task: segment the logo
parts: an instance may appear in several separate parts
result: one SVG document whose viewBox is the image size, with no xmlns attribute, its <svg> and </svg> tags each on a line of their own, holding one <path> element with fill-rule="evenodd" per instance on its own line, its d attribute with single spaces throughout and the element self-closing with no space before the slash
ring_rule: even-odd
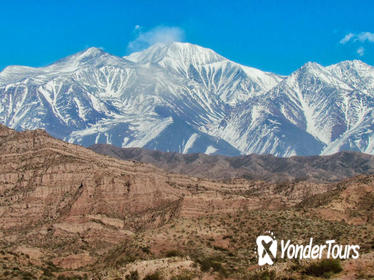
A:
<svg viewBox="0 0 374 280">
<path fill-rule="evenodd" d="M 277 242 L 274 237 L 272 233 L 269 233 L 272 235 L 264 235 L 258 236 L 256 240 L 258 256 L 258 264 L 261 266 L 267 264 L 272 265 L 274 262 L 275 257 L 276 259 L 277 249 Z"/>
<path fill-rule="evenodd" d="M 335 240 L 328 240 L 323 244 L 318 245 L 313 243 L 313 239 L 312 237 L 307 245 L 301 244 L 292 244 L 290 240 L 281 240 L 278 242 L 275 238 L 273 233 L 268 231 L 265 235 L 258 236 L 256 240 L 258 259 L 258 264 L 262 266 L 267 264 L 272 266 L 277 257 L 283 259 L 319 259 L 324 258 L 331 259 L 329 258 L 338 259 L 350 259 L 348 258 L 357 259 L 359 256 L 360 245 L 343 245 L 337 244 Z M 280 251 L 278 253 L 278 245 L 280 245 L 279 247 Z"/>
</svg>

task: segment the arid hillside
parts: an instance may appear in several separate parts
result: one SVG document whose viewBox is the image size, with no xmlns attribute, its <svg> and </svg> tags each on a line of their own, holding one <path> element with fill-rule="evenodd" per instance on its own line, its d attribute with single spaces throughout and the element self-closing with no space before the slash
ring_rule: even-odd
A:
<svg viewBox="0 0 374 280">
<path fill-rule="evenodd" d="M 249 180 L 261 180 L 271 182 L 289 182 L 306 180 L 316 182 L 336 182 L 346 178 L 364 174 L 374 174 L 374 157 L 370 155 L 357 152 L 341 152 L 328 156 L 298 156 L 287 158 L 281 158 L 270 155 L 258 155 L 254 154 L 243 156 L 238 156 L 230 157 L 217 155 L 195 154 L 184 154 L 164 152 L 149 150 L 138 148 L 120 148 L 112 145 L 104 144 L 96 144 L 89 148 L 98 153 L 111 156 L 119 159 L 130 160 L 152 164 L 169 172 L 184 174 L 201 178 L 218 179 L 245 178 Z"/>
<path fill-rule="evenodd" d="M 278 262 L 275 266 L 264 268 L 257 267 L 255 237 L 271 229 L 279 238 L 292 239 L 296 242 L 306 242 L 311 237 L 321 241 L 334 238 L 343 244 L 352 243 L 360 244 L 362 256 L 358 261 L 347 261 L 342 263 L 343 271 L 333 275 L 342 279 L 354 279 L 360 277 L 372 277 L 374 273 L 373 248 L 374 176 L 360 176 L 335 183 L 320 183 L 312 181 L 294 180 L 278 182 L 240 178 L 221 181 L 168 173 L 149 164 L 133 161 L 125 161 L 98 154 L 88 149 L 52 138 L 42 130 L 18 132 L 0 125 L 0 279 L 207 279 L 302 279 L 315 276 L 308 274 L 309 263 Z"/>
</svg>

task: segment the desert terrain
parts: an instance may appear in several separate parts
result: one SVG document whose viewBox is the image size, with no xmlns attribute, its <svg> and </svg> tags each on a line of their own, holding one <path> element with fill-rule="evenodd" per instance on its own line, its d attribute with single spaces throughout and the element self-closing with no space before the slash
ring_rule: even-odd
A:
<svg viewBox="0 0 374 280">
<path fill-rule="evenodd" d="M 325 159 L 293 159 L 293 163 L 284 163 L 296 170 L 302 165 L 310 172 L 303 177 L 286 169 L 277 173 L 272 180 L 271 172 L 276 173 L 269 165 L 277 160 L 264 161 L 263 172 L 253 176 L 246 172 L 233 168 L 224 176 L 213 176 L 210 167 L 218 174 L 228 162 L 250 170 L 252 165 L 233 159 L 218 159 L 224 165 L 202 168 L 207 158 L 200 161 L 201 166 L 192 168 L 182 157 L 182 167 L 175 163 L 173 168 L 160 169 L 169 161 L 161 156 L 159 167 L 136 160 L 124 160 L 99 154 L 89 149 L 55 139 L 42 130 L 18 132 L 0 125 L 0 279 L 324 279 L 374 279 L 374 177 L 371 173 L 371 157 L 353 153 L 340 154 L 337 166 Z M 275 233 L 277 239 L 291 240 L 295 243 L 306 244 L 312 236 L 317 244 L 334 238 L 338 244 L 360 244 L 360 258 L 328 263 L 305 260 L 277 260 L 273 266 L 257 266 L 256 237 L 269 230 Z M 328 176 L 339 169 L 339 164 L 350 172 L 336 172 L 336 177 Z M 319 177 L 313 176 L 319 169 L 326 171 Z M 351 164 L 343 166 L 345 156 Z M 283 168 L 278 160 L 277 169 Z"/>
</svg>

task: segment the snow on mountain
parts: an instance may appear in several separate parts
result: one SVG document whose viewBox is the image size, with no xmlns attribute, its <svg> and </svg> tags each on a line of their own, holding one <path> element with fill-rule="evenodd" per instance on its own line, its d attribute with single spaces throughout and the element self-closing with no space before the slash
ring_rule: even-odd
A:
<svg viewBox="0 0 374 280">
<path fill-rule="evenodd" d="M 356 71 L 351 74 L 357 80 L 354 86 L 346 81 L 348 75 L 338 75 L 336 68 L 340 66 L 323 67 L 315 63 L 307 63 L 265 94 L 259 98 L 254 98 L 237 108 L 225 121 L 225 125 L 217 130 L 218 135 L 245 153 L 269 153 L 280 156 L 323 154 L 328 154 L 343 150 L 352 150 L 373 153 L 372 134 L 371 124 L 374 120 L 371 115 L 374 107 L 372 95 L 374 91 L 369 89 L 365 92 L 357 90 L 363 88 L 368 89 L 363 78 L 360 82 L 360 77 L 364 77 L 368 80 L 370 76 L 366 70 L 359 76 Z M 348 79 L 350 83 L 353 78 Z"/>
<path fill-rule="evenodd" d="M 210 95 L 214 95 L 213 99 L 218 95 L 220 100 L 231 105 L 235 105 L 255 95 L 260 95 L 276 85 L 282 78 L 281 76 L 271 73 L 264 72 L 257 69 L 240 65 L 221 56 L 209 49 L 187 43 L 180 43 L 176 42 L 171 44 L 156 44 L 144 51 L 134 53 L 125 58 L 136 63 L 147 65 L 155 65 L 167 70 L 168 73 L 174 73 L 186 79 L 185 83 L 195 88 L 197 83 L 199 88 Z M 212 96 L 206 96 L 210 99 Z"/>
<path fill-rule="evenodd" d="M 361 61 L 357 60 L 351 61 L 344 61 L 340 63 L 327 67 L 328 70 L 351 87 L 363 92 L 369 95 L 373 95 L 374 91 L 374 67 L 366 64 Z"/>
<path fill-rule="evenodd" d="M 327 67 L 309 62 L 286 78 L 281 76 L 238 64 L 223 57 L 211 50 L 187 43 L 155 44 L 143 51 L 124 57 L 113 56 L 97 48 L 91 48 L 60 60 L 46 67 L 36 68 L 20 66 L 9 66 L 0 73 L 0 123 L 19 130 L 43 128 L 56 137 L 72 142 L 88 146 L 97 143 L 108 143 L 123 147 L 138 147 L 187 153 L 195 152 L 232 155 L 243 153 L 273 154 L 279 156 L 327 154 L 343 150 L 353 150 L 374 154 L 373 124 L 374 92 L 374 68 L 360 61 L 346 61 Z"/>
</svg>

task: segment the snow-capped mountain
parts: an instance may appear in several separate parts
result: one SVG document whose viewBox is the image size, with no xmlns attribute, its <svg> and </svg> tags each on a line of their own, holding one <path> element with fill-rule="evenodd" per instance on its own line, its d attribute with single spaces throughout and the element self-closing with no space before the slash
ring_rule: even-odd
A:
<svg viewBox="0 0 374 280">
<path fill-rule="evenodd" d="M 174 73 L 186 79 L 186 82 L 193 84 L 199 84 L 200 88 L 195 90 L 202 90 L 213 96 L 206 96 L 210 99 L 218 98 L 229 105 L 235 105 L 253 96 L 262 94 L 277 84 L 282 79 L 279 75 L 264 72 L 257 69 L 237 64 L 219 55 L 213 51 L 202 47 L 185 43 L 174 43 L 169 45 L 161 44 L 157 44 L 144 51 L 140 52 L 134 53 L 126 58 L 136 63 L 147 65 L 147 64 L 156 65 L 170 73 Z"/>
<path fill-rule="evenodd" d="M 327 67 L 312 63 L 308 63 L 287 77 L 265 72 L 230 61 L 211 50 L 187 43 L 157 44 L 141 52 L 134 53 L 126 57 L 116 57 L 96 48 L 91 48 L 66 58 L 46 67 L 38 68 L 19 66 L 9 66 L 0 73 L 0 123 L 19 130 L 43 128 L 56 137 L 86 146 L 97 143 L 108 143 L 123 147 L 144 147 L 150 149 L 188 153 L 198 152 L 202 153 L 234 155 L 242 153 L 268 153 L 280 156 L 323 154 L 333 153 L 342 150 L 354 150 L 374 154 L 374 68 L 360 61 L 347 61 Z"/>
<path fill-rule="evenodd" d="M 373 153 L 373 147 L 370 140 L 373 136 L 371 126 L 374 121 L 372 114 L 374 106 L 374 90 L 370 88 L 368 81 L 374 77 L 373 68 L 359 61 L 343 62 L 326 68 L 314 63 L 307 63 L 261 97 L 253 98 L 236 108 L 227 119 L 225 127 L 217 130 L 217 134 L 245 153 L 268 153 L 280 156 L 324 154 L 328 154 L 344 150 L 352 150 Z M 351 64 L 350 71 L 343 73 L 347 69 L 346 64 Z M 357 69 L 368 69 L 359 74 Z M 247 141 L 242 141 L 243 137 Z"/>
</svg>

